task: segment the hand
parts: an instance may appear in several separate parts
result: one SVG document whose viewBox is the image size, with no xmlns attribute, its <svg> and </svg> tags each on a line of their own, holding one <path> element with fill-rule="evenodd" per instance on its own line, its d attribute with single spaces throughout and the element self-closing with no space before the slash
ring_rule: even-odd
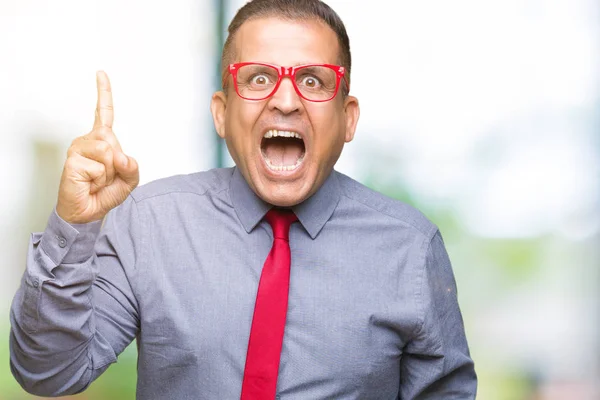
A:
<svg viewBox="0 0 600 400">
<path fill-rule="evenodd" d="M 113 118 L 113 103 L 110 83 L 108 77 L 104 72 L 100 71 L 97 75 L 97 86 L 98 96 L 94 125 L 91 132 L 74 140 L 69 148 L 60 183 L 56 211 L 59 216 L 66 221 L 73 224 L 84 223 L 102 219 L 110 210 L 123 202 L 139 182 L 139 174 L 138 165 L 135 159 L 124 154 L 118 141 L 112 130 Z"/>
</svg>

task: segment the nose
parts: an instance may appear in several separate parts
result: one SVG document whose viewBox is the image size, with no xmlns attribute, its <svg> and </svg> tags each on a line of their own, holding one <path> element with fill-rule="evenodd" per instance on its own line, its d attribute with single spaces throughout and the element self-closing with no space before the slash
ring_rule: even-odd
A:
<svg viewBox="0 0 600 400">
<path fill-rule="evenodd" d="M 270 97 L 268 105 L 271 110 L 278 110 L 284 114 L 290 114 L 300 110 L 302 106 L 302 103 L 300 98 L 294 87 L 292 80 L 288 77 L 283 77 L 281 82 L 275 93 Z"/>
</svg>

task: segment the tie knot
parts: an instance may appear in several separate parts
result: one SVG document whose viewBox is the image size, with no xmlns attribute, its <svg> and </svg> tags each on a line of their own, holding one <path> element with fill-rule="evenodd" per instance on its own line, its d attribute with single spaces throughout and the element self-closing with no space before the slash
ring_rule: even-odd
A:
<svg viewBox="0 0 600 400">
<path fill-rule="evenodd" d="M 297 217 L 291 210 L 277 209 L 272 209 L 267 212 L 265 217 L 268 223 L 270 224 L 273 231 L 274 238 L 285 239 L 283 240 L 289 241 L 289 228 L 293 222 L 297 221 Z"/>
</svg>

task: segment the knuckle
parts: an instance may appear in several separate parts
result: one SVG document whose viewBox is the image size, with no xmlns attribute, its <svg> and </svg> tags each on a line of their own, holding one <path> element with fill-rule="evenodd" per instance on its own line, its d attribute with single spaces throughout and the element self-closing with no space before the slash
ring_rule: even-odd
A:
<svg viewBox="0 0 600 400">
<path fill-rule="evenodd" d="M 105 178 L 106 176 L 106 167 L 105 165 L 101 163 L 97 163 L 96 165 L 95 163 L 97 175 L 102 178 Z"/>
<path fill-rule="evenodd" d="M 73 156 L 69 156 L 65 162 L 64 169 L 68 171 L 71 171 L 76 170 L 79 168 L 79 164 L 75 157 Z"/>
<path fill-rule="evenodd" d="M 104 186 L 106 179 L 106 170 L 104 164 L 96 164 L 90 166 L 86 171 L 87 176 L 91 181 Z"/>
<path fill-rule="evenodd" d="M 104 153 L 108 152 L 110 148 L 110 144 L 105 141 L 98 141 L 95 146 L 95 149 L 97 152 Z"/>
<path fill-rule="evenodd" d="M 103 160 L 104 160 L 105 163 L 112 166 L 113 160 L 113 152 L 111 147 L 109 145 L 109 148 L 105 151 Z"/>
<path fill-rule="evenodd" d="M 74 139 L 67 150 L 67 154 L 68 158 L 70 156 L 77 151 L 80 146 L 80 145 L 82 138 L 78 137 L 79 138 Z"/>
</svg>

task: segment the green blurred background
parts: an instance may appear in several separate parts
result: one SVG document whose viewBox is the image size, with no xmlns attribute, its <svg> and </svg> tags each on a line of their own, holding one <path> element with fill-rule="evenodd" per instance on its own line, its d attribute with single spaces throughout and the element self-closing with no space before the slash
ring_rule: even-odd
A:
<svg viewBox="0 0 600 400">
<path fill-rule="evenodd" d="M 478 400 L 600 400 L 600 206 L 600 5 L 594 0 L 475 0 L 407 2 L 330 0 L 330 4 L 346 22 L 353 56 L 352 92 L 361 101 L 361 118 L 355 141 L 346 147 L 337 169 L 390 196 L 415 205 L 440 227 L 453 263 L 468 338 L 480 381 Z M 31 399 L 12 378 L 8 363 L 8 309 L 24 268 L 29 232 L 42 230 L 54 203 L 66 149 L 74 138 L 90 130 L 95 102 L 95 70 L 105 68 L 112 80 L 115 102 L 115 130 L 124 148 L 139 161 L 143 182 L 178 173 L 186 173 L 232 163 L 213 132 L 208 103 L 218 81 L 216 72 L 223 27 L 243 1 L 177 1 L 161 3 L 107 0 L 3 0 L 0 4 L 0 172 L 2 179 L 0 246 L 4 259 L 0 295 L 0 381 L 0 399 Z M 134 343 L 86 392 L 72 399 L 135 399 L 136 351 Z"/>
</svg>

